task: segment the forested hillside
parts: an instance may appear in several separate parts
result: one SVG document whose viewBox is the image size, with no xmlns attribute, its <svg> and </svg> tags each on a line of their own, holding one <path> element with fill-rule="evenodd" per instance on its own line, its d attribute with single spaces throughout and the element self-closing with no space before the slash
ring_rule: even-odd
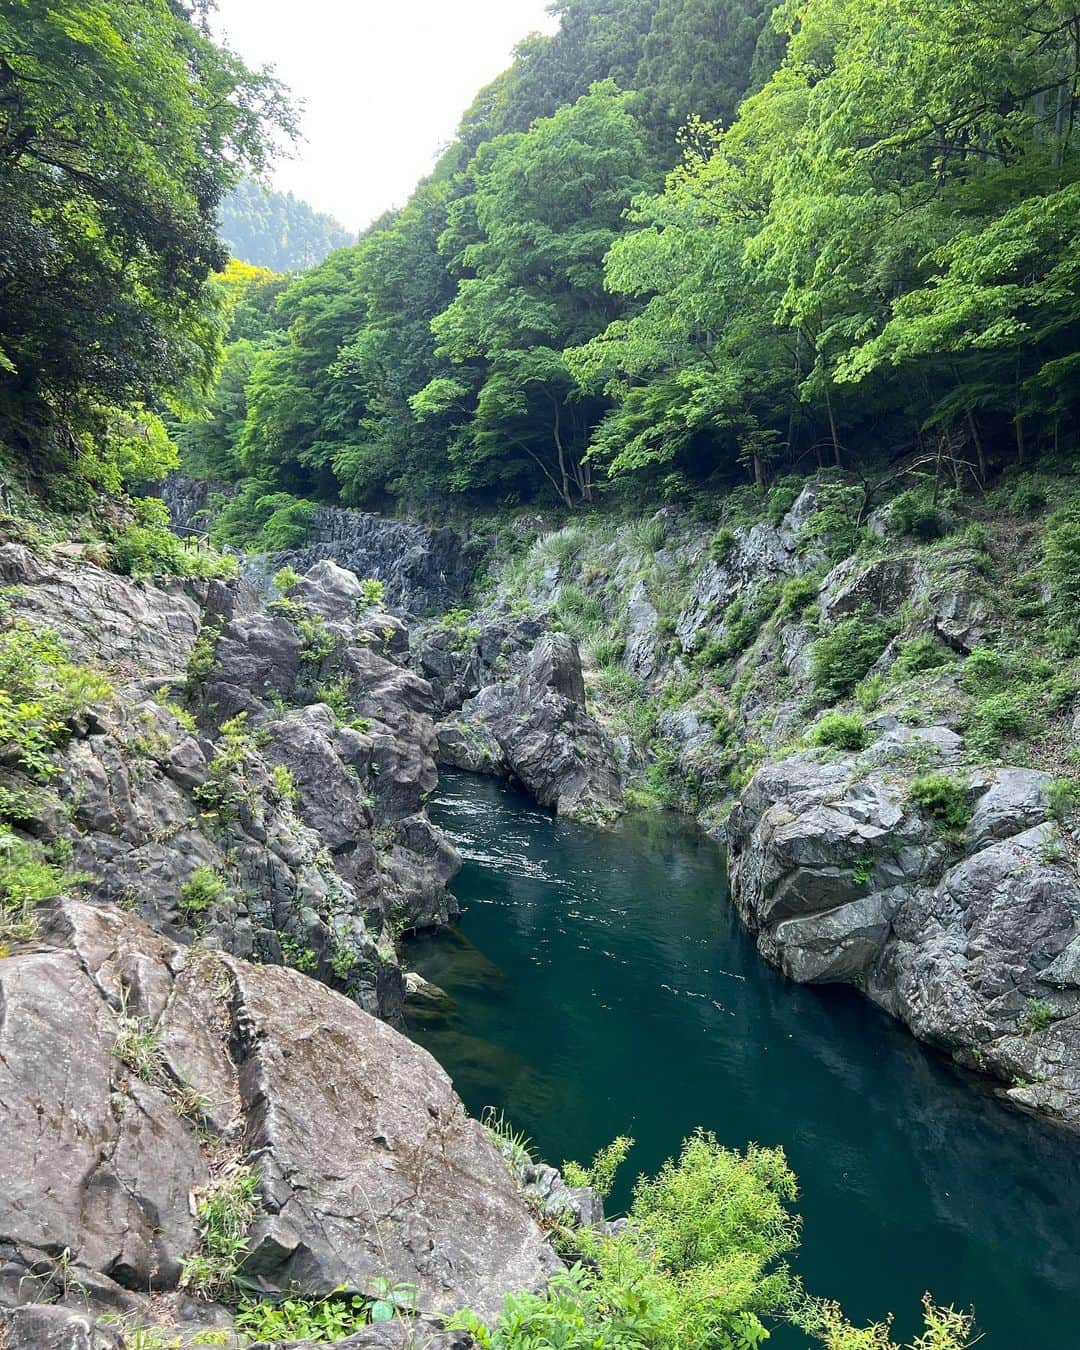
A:
<svg viewBox="0 0 1080 1350">
<path fill-rule="evenodd" d="M 566 0 L 555 36 L 528 38 L 508 71 L 478 95 L 452 145 L 406 207 L 287 289 L 270 312 L 268 337 L 244 352 L 250 373 L 242 395 L 234 364 L 226 367 L 232 402 L 227 432 L 204 440 L 201 466 L 272 489 L 351 503 L 588 504 L 613 491 L 630 500 L 674 499 L 827 464 L 884 474 L 920 466 L 961 489 L 981 486 L 998 469 L 1048 451 L 1070 454 L 1075 439 L 1078 368 L 1077 6 L 1056 1 L 990 6 L 838 0 Z"/>
<path fill-rule="evenodd" d="M 278 272 L 304 271 L 322 261 L 332 250 L 354 243 L 356 237 L 330 215 L 318 212 L 293 194 L 273 191 L 249 180 L 239 184 L 223 201 L 219 217 L 219 230 L 223 241 L 235 259 Z"/>
<path fill-rule="evenodd" d="M 22 0 L 0 10 L 0 441 L 18 470 L 67 501 L 161 474 L 175 457 L 158 414 L 170 403 L 177 409 L 197 407 L 216 374 L 221 332 L 220 288 L 210 278 L 229 258 L 216 232 L 221 200 L 244 173 L 262 170 L 271 127 L 289 130 L 292 119 L 279 85 L 208 39 L 203 4 L 190 7 L 176 0 L 90 5 L 64 0 L 47 6 Z"/>
</svg>

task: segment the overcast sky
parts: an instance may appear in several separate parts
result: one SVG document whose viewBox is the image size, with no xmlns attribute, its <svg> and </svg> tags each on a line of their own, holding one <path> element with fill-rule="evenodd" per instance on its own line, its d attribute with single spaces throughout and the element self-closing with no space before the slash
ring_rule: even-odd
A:
<svg viewBox="0 0 1080 1350">
<path fill-rule="evenodd" d="M 458 121 L 478 90 L 509 64 L 515 43 L 532 31 L 554 29 L 544 0 L 218 0 L 217 30 L 250 65 L 270 64 L 304 104 L 301 117 L 304 138 L 291 161 L 282 161 L 274 171 L 273 184 L 336 216 L 349 230 L 359 230 L 386 209 L 403 203 L 418 179 L 431 169 L 437 151 L 451 140 Z"/>
</svg>

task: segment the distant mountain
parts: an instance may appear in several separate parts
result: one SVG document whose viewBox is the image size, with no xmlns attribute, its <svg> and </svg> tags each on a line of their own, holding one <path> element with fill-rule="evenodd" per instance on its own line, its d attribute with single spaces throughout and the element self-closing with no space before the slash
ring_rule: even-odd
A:
<svg viewBox="0 0 1080 1350">
<path fill-rule="evenodd" d="M 234 256 L 243 261 L 280 272 L 305 270 L 318 264 L 333 250 L 356 242 L 356 237 L 331 216 L 317 212 L 293 194 L 270 191 L 253 182 L 244 181 L 223 201 L 218 230 Z"/>
</svg>

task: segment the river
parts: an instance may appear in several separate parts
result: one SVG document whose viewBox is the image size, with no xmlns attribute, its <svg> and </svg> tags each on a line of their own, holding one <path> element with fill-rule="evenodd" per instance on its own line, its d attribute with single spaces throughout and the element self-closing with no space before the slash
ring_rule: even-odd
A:
<svg viewBox="0 0 1080 1350">
<path fill-rule="evenodd" d="M 617 1133 L 633 1134 L 637 1142 L 607 1211 L 625 1208 L 635 1174 L 654 1170 L 698 1124 L 732 1146 L 781 1144 L 800 1180 L 804 1238 L 793 1264 L 811 1291 L 836 1298 L 859 1321 L 894 1312 L 901 1340 L 915 1334 L 920 1295 L 975 1308 L 984 1350 L 1068 1350 L 1080 1342 L 1080 1142 L 1002 1106 L 982 1084 L 923 1047 L 851 989 L 792 985 L 763 962 L 728 903 L 722 851 L 683 817 L 635 814 L 612 832 L 595 832 L 553 818 L 498 782 L 447 773 L 430 805 L 430 815 L 458 843 L 466 862 L 454 888 L 465 913 L 458 929 L 416 939 L 408 952 L 409 963 L 453 997 L 447 1013 L 411 1015 L 410 1032 L 442 1062 L 472 1113 L 492 1105 L 532 1139 L 535 1157 L 586 1161 Z M 769 1342 L 780 1350 L 805 1345 L 805 1337 L 784 1329 Z"/>
</svg>

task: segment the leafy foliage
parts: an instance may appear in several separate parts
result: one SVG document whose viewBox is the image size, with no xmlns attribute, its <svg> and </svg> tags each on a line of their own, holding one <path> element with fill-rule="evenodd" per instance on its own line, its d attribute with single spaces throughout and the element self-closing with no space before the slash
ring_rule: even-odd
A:
<svg viewBox="0 0 1080 1350">
<path fill-rule="evenodd" d="M 861 613 L 842 620 L 814 642 L 811 655 L 811 675 L 815 689 L 826 702 L 834 702 L 843 695 L 849 693 L 875 663 L 895 634 L 896 626 L 892 620 L 873 618 Z"/>
<path fill-rule="evenodd" d="M 16 0 L 0 16 L 0 425 L 0 432 L 37 473 L 59 464 L 79 474 L 111 462 L 122 475 L 109 440 L 110 411 L 144 405 L 211 378 L 218 336 L 205 284 L 211 271 L 226 261 L 214 228 L 221 197 L 245 168 L 257 170 L 264 163 L 266 124 L 290 127 L 280 89 L 267 75 L 251 73 L 235 56 L 210 39 L 195 13 L 170 0 L 60 0 L 52 5 Z"/>
<path fill-rule="evenodd" d="M 509 1296 L 495 1326 L 488 1329 L 469 1316 L 459 1318 L 490 1350 L 537 1350 L 554 1345 L 581 1350 L 679 1346 L 689 1350 L 754 1350 L 768 1335 L 760 1318 L 785 1310 L 795 1286 L 781 1259 L 798 1243 L 799 1223 L 788 1207 L 797 1190 L 782 1152 L 752 1147 L 744 1154 L 722 1148 L 713 1136 L 700 1131 L 685 1142 L 679 1160 L 668 1163 L 654 1179 L 643 1178 L 637 1186 L 627 1228 L 614 1239 L 585 1229 L 577 1235 L 586 1261 L 554 1279 L 543 1293 Z"/>
<path fill-rule="evenodd" d="M 950 830 L 962 830 L 971 819 L 972 809 L 966 782 L 941 773 L 933 773 L 912 780 L 909 790 L 911 801 L 928 813 L 940 828 Z"/>
</svg>

